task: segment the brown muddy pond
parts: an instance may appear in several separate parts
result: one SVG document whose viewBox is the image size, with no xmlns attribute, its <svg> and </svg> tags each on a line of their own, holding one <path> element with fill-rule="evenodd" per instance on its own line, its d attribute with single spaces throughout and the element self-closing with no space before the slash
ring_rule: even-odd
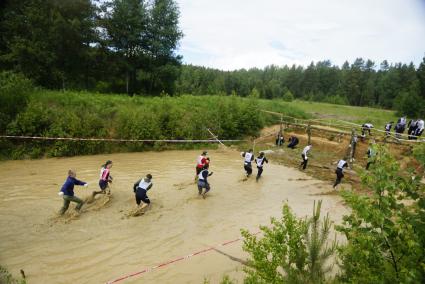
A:
<svg viewBox="0 0 425 284">
<path fill-rule="evenodd" d="M 105 283 L 142 270 L 240 237 L 240 228 L 258 231 L 258 225 L 267 225 L 271 216 L 280 216 L 282 204 L 286 199 L 298 216 L 311 215 L 314 200 L 323 199 L 322 212 L 329 212 L 333 220 L 339 222 L 346 211 L 338 195 L 317 195 L 331 190 L 331 184 L 312 179 L 298 170 L 271 163 L 265 165 L 262 179 L 257 183 L 254 176 L 244 182 L 243 162 L 239 152 L 231 150 L 214 150 L 209 152 L 213 174 L 209 179 L 212 188 L 205 200 L 199 197 L 194 182 L 194 167 L 200 151 L 179 151 L 114 154 L 25 161 L 0 162 L 0 264 L 8 268 L 15 276 L 19 275 L 19 269 L 24 269 L 29 283 Z M 210 251 L 127 279 L 118 283 L 203 283 L 205 278 L 216 284 L 225 273 L 238 280 L 243 279 L 242 265 L 215 251 Z M 88 188 L 76 186 L 74 190 L 77 197 L 87 198 L 93 190 L 98 190 L 99 167 L 108 159 L 114 162 L 111 173 L 114 178 L 111 200 L 103 206 L 102 200 L 84 206 L 80 217 L 73 216 L 75 204 L 71 205 L 65 216 L 58 218 L 57 213 L 62 205 L 62 198 L 57 194 L 66 178 L 68 169 L 76 169 L 78 178 L 89 183 Z M 153 205 L 144 215 L 136 217 L 127 216 L 135 207 L 133 183 L 148 173 L 152 173 L 154 186 L 148 193 Z M 218 248 L 233 256 L 241 258 L 247 257 L 241 247 L 243 242 L 237 242 Z"/>
</svg>

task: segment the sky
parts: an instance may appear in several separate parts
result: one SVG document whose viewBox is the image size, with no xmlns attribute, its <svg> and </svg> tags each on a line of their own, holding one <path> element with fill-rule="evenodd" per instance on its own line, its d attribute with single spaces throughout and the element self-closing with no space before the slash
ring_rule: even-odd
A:
<svg viewBox="0 0 425 284">
<path fill-rule="evenodd" d="M 180 10 L 180 27 L 184 34 L 177 52 L 182 55 L 184 63 L 226 70 L 257 67 L 261 68 L 272 64 L 280 66 L 296 64 L 306 66 L 313 61 L 329 60 L 336 65 L 341 65 L 347 60 L 351 62 L 360 57 L 373 60 L 377 66 L 385 59 L 392 62 L 414 63 L 417 67 L 425 55 L 425 0 L 248 0 L 176 0 Z"/>
</svg>

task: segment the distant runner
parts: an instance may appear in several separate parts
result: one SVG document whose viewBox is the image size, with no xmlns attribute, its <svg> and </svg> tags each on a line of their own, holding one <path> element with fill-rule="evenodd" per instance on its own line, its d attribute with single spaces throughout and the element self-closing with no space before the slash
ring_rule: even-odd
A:
<svg viewBox="0 0 425 284">
<path fill-rule="evenodd" d="M 264 162 L 268 163 L 268 161 L 264 154 L 264 152 L 260 152 L 260 154 L 255 160 L 255 161 L 257 165 L 258 172 L 257 173 L 256 180 L 257 182 L 260 178 L 263 171 L 263 166 Z"/>
<path fill-rule="evenodd" d="M 133 190 L 135 194 L 136 203 L 139 207 L 142 202 L 141 210 L 142 209 L 150 205 L 150 201 L 148 195 L 147 197 L 147 192 L 151 189 L 153 185 L 152 180 L 152 175 L 147 173 L 146 177 L 139 180 L 134 184 L 133 189 Z"/>
<path fill-rule="evenodd" d="M 301 156 L 303 160 L 300 165 L 300 168 L 302 165 L 302 169 L 305 170 L 307 166 L 308 160 L 308 159 L 307 155 L 310 150 L 311 150 L 312 146 L 310 143 L 309 145 L 304 148 L 302 152 Z"/>
<path fill-rule="evenodd" d="M 287 147 L 293 149 L 294 149 L 297 144 L 298 146 L 299 141 L 297 137 L 293 136 L 291 136 L 288 141 L 288 143 Z"/>
<path fill-rule="evenodd" d="M 251 148 L 248 152 L 244 152 L 241 154 L 244 159 L 244 168 L 246 172 L 247 177 L 249 177 L 252 173 L 252 167 L 251 163 L 254 159 L 253 151 Z"/>
<path fill-rule="evenodd" d="M 393 124 L 393 121 L 390 122 L 385 125 L 385 128 L 386 136 L 390 136 L 391 129 Z"/>
<path fill-rule="evenodd" d="M 73 169 L 68 171 L 68 176 L 59 193 L 58 194 L 63 197 L 64 203 L 59 213 L 62 215 L 66 212 L 69 207 L 70 202 L 74 202 L 78 204 L 75 209 L 78 213 L 79 212 L 84 203 L 81 199 L 74 195 L 74 185 L 78 185 L 87 187 L 88 183 L 81 181 L 76 179 L 76 173 Z"/>
<path fill-rule="evenodd" d="M 342 159 L 338 162 L 336 172 L 335 170 L 336 176 L 336 180 L 334 185 L 333 186 L 334 190 L 335 189 L 337 185 L 341 183 L 342 178 L 344 177 L 343 170 L 344 166 L 346 168 L 348 167 L 348 163 L 344 160 L 346 159 Z"/>
<path fill-rule="evenodd" d="M 415 137 L 414 138 L 415 140 L 422 135 L 422 134 L 424 130 L 424 120 L 420 119 L 419 120 L 418 118 L 417 123 L 416 129 L 414 135 Z"/>
<path fill-rule="evenodd" d="M 101 190 L 99 191 L 93 191 L 92 196 L 94 197 L 93 198 L 98 194 L 107 194 L 106 189 L 109 188 L 109 183 L 112 183 L 113 178 L 112 177 L 110 174 L 110 170 L 113 164 L 111 160 L 107 160 L 104 165 L 103 164 L 100 171 L 100 175 L 99 186 Z M 108 191 L 108 194 L 110 194 L 110 188 Z"/>
<path fill-rule="evenodd" d="M 208 171 L 209 167 L 209 164 L 206 164 L 198 176 L 198 193 L 204 198 L 206 197 L 206 193 L 210 191 L 210 185 L 208 182 L 207 178 L 213 174 L 213 172 L 209 173 Z M 205 188 L 205 190 L 203 193 L 203 189 Z"/>
<path fill-rule="evenodd" d="M 376 152 L 373 145 L 375 144 L 371 143 L 370 142 L 367 152 L 368 161 L 366 166 L 366 170 L 368 170 L 371 164 L 375 163 Z"/>
</svg>

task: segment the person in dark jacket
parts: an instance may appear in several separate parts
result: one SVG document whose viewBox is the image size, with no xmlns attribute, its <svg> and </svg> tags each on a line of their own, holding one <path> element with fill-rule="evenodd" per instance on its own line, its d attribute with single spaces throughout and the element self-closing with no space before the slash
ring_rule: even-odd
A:
<svg viewBox="0 0 425 284">
<path fill-rule="evenodd" d="M 392 121 L 388 123 L 385 125 L 385 128 L 386 136 L 390 136 L 391 129 L 394 122 Z"/>
<path fill-rule="evenodd" d="M 263 166 L 264 162 L 268 163 L 268 161 L 264 154 L 264 152 L 260 152 L 260 155 L 255 159 L 256 165 L 257 163 L 257 168 L 258 172 L 257 173 L 256 180 L 257 182 L 260 178 L 263 171 Z"/>
<path fill-rule="evenodd" d="M 63 196 L 63 200 L 64 200 L 63 206 L 60 211 L 60 215 L 62 215 L 66 212 L 69 207 L 70 202 L 74 202 L 77 203 L 76 209 L 78 213 L 80 210 L 84 203 L 81 199 L 74 195 L 74 186 L 77 185 L 88 187 L 88 183 L 81 181 L 76 179 L 76 173 L 73 169 L 68 171 L 68 176 L 59 193 L 59 195 Z"/>
<path fill-rule="evenodd" d="M 297 144 L 298 146 L 299 140 L 297 137 L 293 136 L 291 136 L 288 141 L 288 143 L 287 147 L 293 149 L 294 149 Z"/>
<path fill-rule="evenodd" d="M 282 146 L 284 142 L 284 138 L 282 134 L 279 132 L 276 138 L 276 146 Z"/>
<path fill-rule="evenodd" d="M 213 172 L 209 173 L 208 168 L 209 170 L 209 164 L 205 164 L 203 170 L 199 173 L 198 178 L 198 192 L 200 196 L 201 194 L 204 199 L 206 195 L 206 193 L 210 191 L 210 185 L 208 182 L 207 178 L 213 174 Z M 203 193 L 203 189 L 205 188 L 205 190 Z"/>
<path fill-rule="evenodd" d="M 152 180 L 152 175 L 147 173 L 146 177 L 139 180 L 135 183 L 134 182 L 133 190 L 135 194 L 135 196 L 136 202 L 139 207 L 142 202 L 141 210 L 149 205 L 150 205 L 150 201 L 148 195 L 147 197 L 147 192 L 151 189 L 153 185 Z"/>
</svg>

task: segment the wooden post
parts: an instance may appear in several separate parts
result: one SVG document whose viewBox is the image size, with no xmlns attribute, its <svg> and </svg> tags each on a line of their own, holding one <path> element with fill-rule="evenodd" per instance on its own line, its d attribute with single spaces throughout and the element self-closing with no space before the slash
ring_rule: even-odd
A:
<svg viewBox="0 0 425 284">
<path fill-rule="evenodd" d="M 308 139 L 307 144 L 310 145 L 311 143 L 311 124 L 312 123 L 308 122 L 307 131 Z"/>
</svg>

